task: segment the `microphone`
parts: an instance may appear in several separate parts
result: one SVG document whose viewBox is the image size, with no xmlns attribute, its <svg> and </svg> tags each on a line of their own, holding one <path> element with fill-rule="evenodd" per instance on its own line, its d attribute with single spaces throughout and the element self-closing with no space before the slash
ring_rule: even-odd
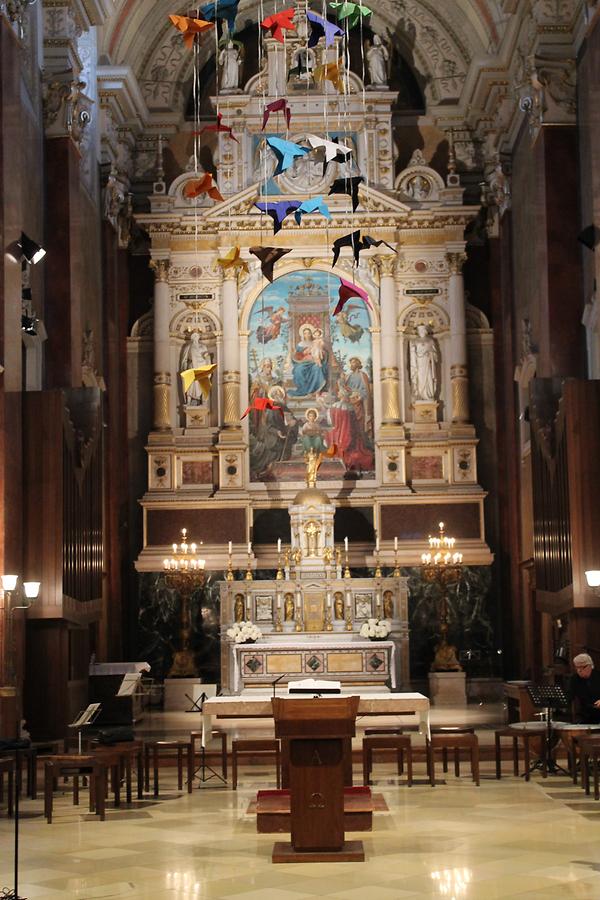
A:
<svg viewBox="0 0 600 900">
<path fill-rule="evenodd" d="M 283 673 L 277 677 L 272 683 L 273 693 L 273 697 L 275 697 L 276 693 L 276 686 L 278 683 L 280 681 L 290 673 Z"/>
</svg>

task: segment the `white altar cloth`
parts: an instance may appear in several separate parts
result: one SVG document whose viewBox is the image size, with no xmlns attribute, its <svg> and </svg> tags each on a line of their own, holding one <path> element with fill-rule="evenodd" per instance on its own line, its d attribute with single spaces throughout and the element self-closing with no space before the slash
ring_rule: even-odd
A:
<svg viewBox="0 0 600 900">
<path fill-rule="evenodd" d="M 413 712 L 419 716 L 419 732 L 429 735 L 429 700 L 425 695 L 418 693 L 403 693 L 363 688 L 356 690 L 342 688 L 341 696 L 359 696 L 358 716 L 389 716 L 406 714 Z M 205 746 L 210 738 L 213 725 L 213 718 L 273 718 L 271 699 L 274 695 L 274 690 L 249 689 L 237 695 L 212 697 L 204 701 L 202 723 L 202 745 Z M 307 703 L 314 702 L 312 697 L 300 698 Z"/>
</svg>

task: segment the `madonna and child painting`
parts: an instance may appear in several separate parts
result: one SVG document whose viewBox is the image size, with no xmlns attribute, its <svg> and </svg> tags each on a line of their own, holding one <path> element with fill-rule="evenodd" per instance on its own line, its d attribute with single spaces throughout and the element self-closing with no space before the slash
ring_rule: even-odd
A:
<svg viewBox="0 0 600 900">
<path fill-rule="evenodd" d="M 303 481 L 305 471 L 304 454 L 312 449 L 321 453 L 335 446 L 335 454 L 326 458 L 319 470 L 320 480 L 372 477 L 374 473 L 373 431 L 372 348 L 368 311 L 361 299 L 350 300 L 338 316 L 332 316 L 338 297 L 340 280 L 329 272 L 291 272 L 277 279 L 264 290 L 254 303 L 249 320 L 248 367 L 250 404 L 257 397 L 268 397 L 279 409 L 252 410 L 249 419 L 250 465 L 252 481 Z"/>
</svg>

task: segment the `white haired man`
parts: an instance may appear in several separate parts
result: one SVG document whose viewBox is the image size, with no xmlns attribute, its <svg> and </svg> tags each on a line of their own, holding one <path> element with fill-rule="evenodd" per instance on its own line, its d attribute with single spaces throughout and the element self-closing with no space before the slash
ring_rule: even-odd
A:
<svg viewBox="0 0 600 900">
<path fill-rule="evenodd" d="M 591 724 L 600 724 L 600 672 L 595 670 L 593 661 L 589 654 L 581 653 L 574 657 L 573 664 L 575 671 L 570 680 L 568 692 L 570 700 L 575 703 L 577 719 L 582 723 Z"/>
</svg>

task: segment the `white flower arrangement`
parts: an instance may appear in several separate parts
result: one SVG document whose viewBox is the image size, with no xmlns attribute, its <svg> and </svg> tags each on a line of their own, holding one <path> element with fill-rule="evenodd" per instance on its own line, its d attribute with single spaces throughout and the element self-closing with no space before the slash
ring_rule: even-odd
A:
<svg viewBox="0 0 600 900">
<path fill-rule="evenodd" d="M 234 624 L 231 628 L 227 629 L 227 636 L 232 639 L 235 643 L 242 643 L 259 640 L 262 636 L 262 632 L 254 623 L 246 621 L 242 621 Z"/>
<path fill-rule="evenodd" d="M 382 639 L 388 636 L 391 630 L 391 626 L 387 620 L 381 620 L 374 618 L 370 618 L 360 627 L 360 634 L 362 637 L 371 639 L 373 638 Z"/>
</svg>

